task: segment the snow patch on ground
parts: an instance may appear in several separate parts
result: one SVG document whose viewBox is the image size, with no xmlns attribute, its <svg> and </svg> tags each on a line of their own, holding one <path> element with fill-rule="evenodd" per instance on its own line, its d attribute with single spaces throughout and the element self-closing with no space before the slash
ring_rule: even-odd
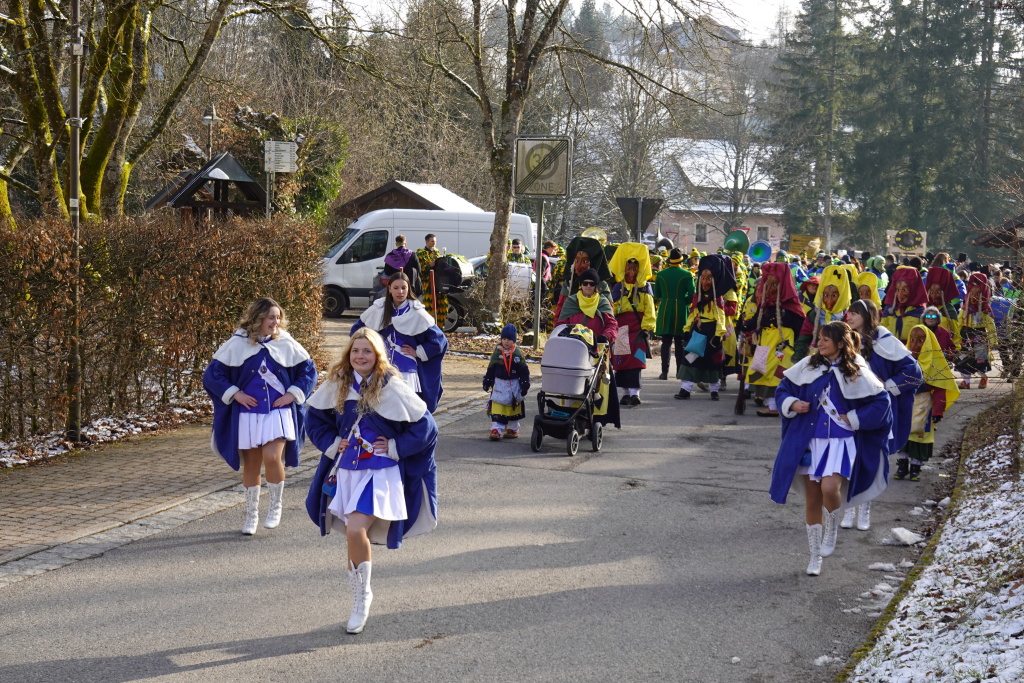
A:
<svg viewBox="0 0 1024 683">
<path fill-rule="evenodd" d="M 1019 435 L 1005 434 L 993 444 L 970 453 L 963 466 L 962 495 L 945 523 L 932 560 L 897 606 L 895 614 L 869 654 L 859 662 L 849 681 L 886 683 L 967 680 L 1007 682 L 1024 680 L 1024 532 L 1024 486 L 1017 475 L 1017 462 L 1024 456 Z M 863 595 L 884 599 L 880 584 Z M 941 508 L 949 504 L 948 499 L 936 504 Z"/>
<path fill-rule="evenodd" d="M 59 431 L 18 440 L 0 442 L 0 470 L 24 465 L 100 444 L 113 442 L 135 435 L 167 428 L 187 422 L 192 422 L 202 417 L 212 414 L 212 407 L 206 393 L 199 393 L 187 398 L 174 400 L 168 405 L 155 407 L 144 413 L 126 415 L 122 417 L 103 417 L 95 419 L 82 429 L 82 442 L 76 444 L 66 440 L 63 433 Z"/>
</svg>

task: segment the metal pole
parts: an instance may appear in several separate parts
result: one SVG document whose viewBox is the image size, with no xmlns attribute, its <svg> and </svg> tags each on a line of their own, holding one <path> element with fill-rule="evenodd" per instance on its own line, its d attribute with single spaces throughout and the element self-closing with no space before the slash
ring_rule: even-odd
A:
<svg viewBox="0 0 1024 683">
<path fill-rule="evenodd" d="M 70 89 L 70 117 L 68 121 L 70 128 L 69 155 L 70 177 L 68 192 L 68 205 L 72 234 L 72 258 L 73 278 L 72 311 L 70 323 L 70 343 L 67 376 L 67 386 L 69 401 L 65 435 L 68 440 L 74 443 L 81 441 L 81 403 L 82 387 L 81 383 L 82 367 L 80 344 L 80 320 L 81 298 L 80 271 L 80 137 L 81 128 L 80 113 L 80 72 L 83 49 L 80 26 L 80 0 L 71 0 Z"/>
<path fill-rule="evenodd" d="M 537 232 L 537 249 L 535 255 L 535 263 L 536 279 L 534 295 L 534 302 L 535 306 L 534 317 L 534 325 L 533 346 L 534 350 L 539 350 L 539 344 L 541 325 L 541 298 L 543 279 L 542 265 L 543 261 L 542 255 L 544 214 L 544 200 L 541 199 L 538 225 Z"/>
<path fill-rule="evenodd" d="M 636 229 L 637 231 L 636 242 L 642 243 L 643 230 L 642 221 L 642 213 L 644 197 L 638 198 L 637 206 Z"/>
<path fill-rule="evenodd" d="M 271 216 L 271 189 L 272 191 L 274 172 L 267 170 L 266 207 L 266 217 L 268 220 Z"/>
</svg>

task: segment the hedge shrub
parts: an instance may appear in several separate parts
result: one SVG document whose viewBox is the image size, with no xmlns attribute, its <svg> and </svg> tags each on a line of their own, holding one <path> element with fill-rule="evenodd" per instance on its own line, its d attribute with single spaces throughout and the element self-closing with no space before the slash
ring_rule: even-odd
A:
<svg viewBox="0 0 1024 683">
<path fill-rule="evenodd" d="M 216 348 L 230 335 L 247 303 L 265 295 L 279 300 L 290 319 L 289 331 L 307 348 L 321 366 L 320 258 L 324 248 L 321 229 L 315 223 L 287 218 L 201 222 L 182 220 L 170 212 L 155 216 L 83 224 L 80 313 L 83 359 L 83 425 L 95 418 L 137 412 L 186 397 L 201 389 L 201 374 Z M 6 313 L 0 336 L 0 439 L 9 440 L 63 429 L 66 418 L 66 381 L 74 283 L 70 226 L 63 222 L 42 221 L 0 231 L 0 309 Z"/>
</svg>

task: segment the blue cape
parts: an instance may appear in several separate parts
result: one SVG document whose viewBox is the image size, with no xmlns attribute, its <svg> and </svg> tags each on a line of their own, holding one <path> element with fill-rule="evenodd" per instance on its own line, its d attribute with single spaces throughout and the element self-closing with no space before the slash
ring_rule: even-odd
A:
<svg viewBox="0 0 1024 683">
<path fill-rule="evenodd" d="M 267 367 L 297 399 L 288 406 L 295 426 L 296 440 L 286 442 L 284 454 L 286 467 L 297 467 L 299 450 L 304 440 L 304 411 L 300 408 L 316 385 L 317 373 L 314 363 L 302 347 L 283 331 L 278 339 L 252 345 L 244 333 L 239 331 L 220 347 L 203 374 L 203 385 L 210 396 L 214 407 L 211 447 L 235 470 L 240 468 L 240 456 L 238 448 L 239 415 L 242 408 L 232 397 L 236 391 L 246 386 L 265 361 Z"/>
<path fill-rule="evenodd" d="M 394 439 L 399 458 L 398 465 L 403 482 L 408 519 L 389 522 L 386 546 L 390 549 L 400 548 L 404 538 L 431 530 L 437 525 L 437 480 L 434 456 L 439 431 L 430 412 L 424 412 L 416 421 L 388 419 L 375 412 L 364 415 L 360 424 L 389 439 Z M 357 417 L 355 400 L 347 400 L 341 413 L 331 407 L 324 407 L 332 401 L 312 401 L 308 409 L 306 432 L 311 442 L 323 453 L 307 494 L 306 507 L 309 517 L 320 529 L 321 535 L 329 534 L 327 510 L 331 498 L 322 492 L 322 483 L 335 462 L 337 439 L 348 435 Z M 397 377 L 390 382 L 403 382 Z M 322 389 L 331 389 L 326 383 Z"/>
<path fill-rule="evenodd" d="M 892 418 L 888 393 L 875 378 L 870 378 L 877 388 L 866 395 L 855 397 L 849 386 L 837 379 L 836 372 L 825 366 L 818 372 L 808 366 L 812 356 L 802 360 L 787 371 L 776 391 L 776 402 L 784 416 L 782 422 L 782 441 L 773 467 L 770 494 L 773 502 L 785 503 L 802 456 L 809 449 L 819 397 L 831 383 L 833 392 L 841 392 L 856 416 L 857 428 L 854 435 L 856 456 L 847 489 L 847 499 L 849 506 L 869 501 L 885 490 L 888 478 L 888 460 L 886 453 Z M 811 403 L 812 411 L 786 418 L 790 398 Z M 864 373 L 870 374 L 867 364 L 858 356 Z M 813 381 L 803 382 L 809 375 L 818 375 Z"/>
</svg>

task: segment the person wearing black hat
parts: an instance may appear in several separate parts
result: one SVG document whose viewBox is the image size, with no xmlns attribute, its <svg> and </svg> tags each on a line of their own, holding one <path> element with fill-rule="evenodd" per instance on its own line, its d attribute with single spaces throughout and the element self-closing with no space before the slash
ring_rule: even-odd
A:
<svg viewBox="0 0 1024 683">
<path fill-rule="evenodd" d="M 500 343 L 492 354 L 483 382 L 483 389 L 492 393 L 487 405 L 487 412 L 492 421 L 489 439 L 495 442 L 501 438 L 512 439 L 519 437 L 520 420 L 525 417 L 525 398 L 530 386 L 529 369 L 522 351 L 517 346 L 517 331 L 515 325 L 508 323 L 503 327 Z"/>
<path fill-rule="evenodd" d="M 709 385 L 711 400 L 718 401 L 725 356 L 722 343 L 728 331 L 722 296 L 736 285 L 734 273 L 725 263 L 726 257 L 716 254 L 703 257 L 698 264 L 698 285 L 684 330 L 685 354 L 677 375 L 681 382 L 680 389 L 675 398 L 689 400 L 694 382 L 702 382 Z"/>
<path fill-rule="evenodd" d="M 689 311 L 690 302 L 695 292 L 694 279 L 691 272 L 683 267 L 684 255 L 680 249 L 674 247 L 669 254 L 667 266 L 658 272 L 653 284 L 653 294 L 658 303 L 655 333 L 662 341 L 660 353 L 661 359 L 661 373 L 658 379 L 667 380 L 673 345 L 675 349 L 676 371 L 677 375 L 685 353 L 682 338 Z"/>
<path fill-rule="evenodd" d="M 589 267 L 578 275 L 579 289 L 564 300 L 555 325 L 583 325 L 592 330 L 596 343 L 613 345 L 618 335 L 618 323 L 613 314 L 610 300 L 599 292 L 600 281 L 597 270 Z M 603 424 L 612 424 L 620 429 L 619 402 L 613 373 L 601 373 L 605 378 L 599 390 L 602 398 L 601 405 L 594 413 L 595 419 Z"/>
</svg>

